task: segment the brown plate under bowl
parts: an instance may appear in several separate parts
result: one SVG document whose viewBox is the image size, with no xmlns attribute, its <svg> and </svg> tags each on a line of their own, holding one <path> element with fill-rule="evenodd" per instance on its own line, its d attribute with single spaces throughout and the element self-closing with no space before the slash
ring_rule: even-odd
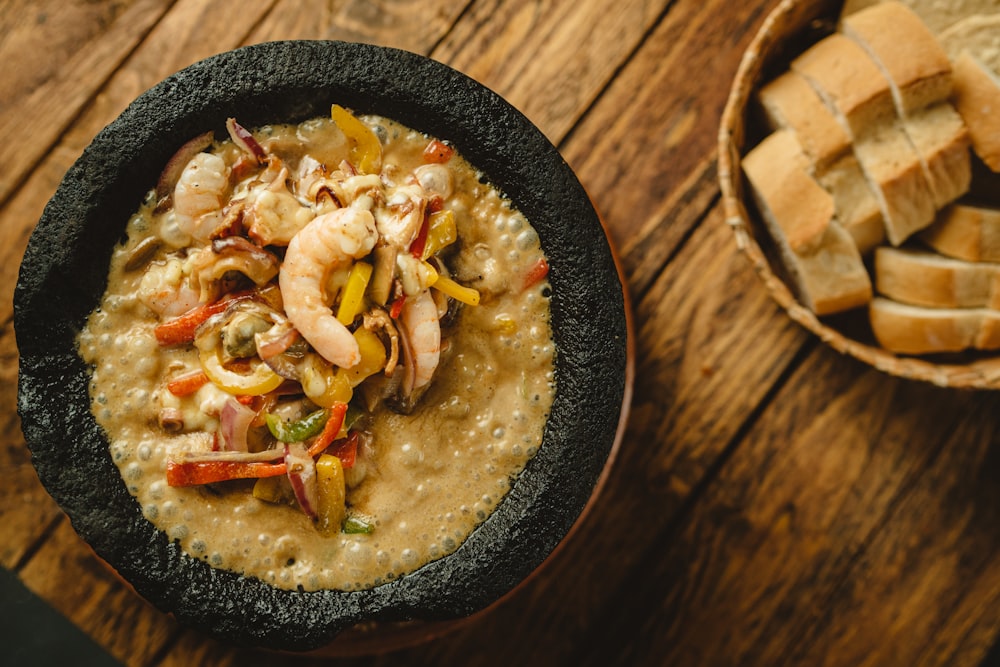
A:
<svg viewBox="0 0 1000 667">
<path fill-rule="evenodd" d="M 15 327 L 20 357 L 18 408 L 39 479 L 69 517 L 76 531 L 136 590 L 162 610 L 227 642 L 299 652 L 326 645 L 341 632 L 358 624 L 444 621 L 465 617 L 490 606 L 526 580 L 561 543 L 588 504 L 611 455 L 627 405 L 630 343 L 623 285 L 598 215 L 574 174 L 545 136 L 502 98 L 471 79 L 433 60 L 390 48 L 330 41 L 271 42 L 224 53 L 186 68 L 143 94 L 93 140 L 50 200 L 27 246 L 15 293 Z M 110 457 L 107 438 L 90 412 L 89 371 L 77 352 L 75 337 L 103 294 L 112 248 L 124 234 L 125 224 L 178 146 L 209 128 L 224 137 L 226 117 L 234 116 L 249 127 L 326 115 L 334 102 L 362 113 L 376 113 L 450 142 L 521 210 L 537 230 L 550 264 L 551 318 L 556 355 L 556 393 L 540 447 L 497 508 L 456 551 L 395 580 L 364 591 L 289 591 L 212 566 L 183 552 L 144 517 Z"/>
<path fill-rule="evenodd" d="M 742 172 L 741 158 L 766 135 L 766 129 L 755 108 L 757 88 L 788 68 L 792 59 L 835 29 L 843 0 L 782 0 L 768 16 L 744 54 L 734 79 L 720 125 L 718 173 L 727 223 L 733 230 L 738 247 L 749 260 L 770 294 L 791 318 L 836 350 L 892 375 L 931 382 L 940 386 L 985 389 L 1000 389 L 1000 355 L 970 352 L 958 354 L 912 357 L 891 353 L 878 345 L 871 330 L 865 308 L 820 319 L 796 298 L 781 264 L 777 247 L 747 194 L 748 186 Z"/>
</svg>

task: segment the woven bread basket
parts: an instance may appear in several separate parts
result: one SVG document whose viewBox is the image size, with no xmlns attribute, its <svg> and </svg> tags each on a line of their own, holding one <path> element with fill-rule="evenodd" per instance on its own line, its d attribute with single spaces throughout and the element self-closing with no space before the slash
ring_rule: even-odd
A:
<svg viewBox="0 0 1000 667">
<path fill-rule="evenodd" d="M 765 20 L 741 59 L 722 117 L 719 135 L 718 173 L 727 223 L 733 230 L 738 248 L 749 260 L 770 294 L 793 320 L 818 336 L 825 343 L 837 350 L 894 376 L 925 381 L 944 387 L 984 389 L 1000 389 L 1000 355 L 973 352 L 919 357 L 896 355 L 878 346 L 868 322 L 866 309 L 862 309 L 830 317 L 819 318 L 798 300 L 783 269 L 777 247 L 746 194 L 747 185 L 741 167 L 741 157 L 766 135 L 767 130 L 756 107 L 755 95 L 758 87 L 786 69 L 792 58 L 834 30 L 843 0 L 782 0 Z"/>
</svg>

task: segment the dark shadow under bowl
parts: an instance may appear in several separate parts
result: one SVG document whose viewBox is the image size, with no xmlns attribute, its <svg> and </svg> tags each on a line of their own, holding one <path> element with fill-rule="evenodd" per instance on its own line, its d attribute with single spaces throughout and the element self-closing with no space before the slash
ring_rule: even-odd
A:
<svg viewBox="0 0 1000 667">
<path fill-rule="evenodd" d="M 628 393 L 626 299 L 600 219 L 577 179 L 549 141 L 524 116 L 482 85 L 435 61 L 403 51 L 360 44 L 300 41 L 267 43 L 221 54 L 186 68 L 143 94 L 97 136 L 69 172 L 44 211 L 25 253 L 15 294 L 15 326 L 20 358 L 18 408 L 33 461 L 43 485 L 65 511 L 79 534 L 144 597 L 181 620 L 234 643 L 304 651 L 326 644 L 341 631 L 361 621 L 439 620 L 461 618 L 489 606 L 527 578 L 559 544 L 586 506 L 611 452 Z M 552 323 L 557 354 L 555 399 L 539 450 L 494 513 L 453 553 L 389 583 L 365 591 L 290 591 L 213 567 L 188 555 L 145 519 L 109 456 L 107 439 L 91 414 L 88 392 L 89 370 L 77 353 L 75 338 L 104 291 L 111 250 L 124 233 L 125 224 L 176 149 L 188 139 L 210 129 L 225 137 L 225 118 L 235 116 L 248 127 L 325 115 L 334 101 L 362 113 L 377 113 L 448 141 L 515 203 L 537 229 L 550 264 Z"/>
</svg>

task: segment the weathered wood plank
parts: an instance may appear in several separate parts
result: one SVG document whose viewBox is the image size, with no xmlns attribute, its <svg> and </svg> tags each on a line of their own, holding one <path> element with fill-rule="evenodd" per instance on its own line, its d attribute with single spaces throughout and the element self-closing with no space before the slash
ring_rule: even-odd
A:
<svg viewBox="0 0 1000 667">
<path fill-rule="evenodd" d="M 874 664 L 916 664 L 927 639 L 921 633 L 921 614 L 932 624 L 944 623 L 955 603 L 947 589 L 960 584 L 958 573 L 975 574 L 981 571 L 968 530 L 995 533 L 990 503 L 997 492 L 977 479 L 962 458 L 982 462 L 984 432 L 996 431 L 996 398 L 953 392 L 890 378 L 819 346 L 776 397 L 676 533 L 662 536 L 660 557 L 647 561 L 620 594 L 631 596 L 631 608 L 646 610 L 641 618 L 627 612 L 600 630 L 609 637 L 637 637 L 612 650 L 584 657 L 583 664 Z M 958 504 L 956 516 L 934 516 L 936 506 L 947 506 L 959 487 L 970 485 L 989 496 L 983 522 L 954 521 L 973 509 L 972 501 Z M 972 413 L 977 426 L 961 426 Z M 941 560 L 960 543 L 962 552 Z M 940 476 L 925 472 L 929 464 Z"/>
<path fill-rule="evenodd" d="M 168 0 L 136 0 L 118 15 L 110 14 L 112 22 L 88 41 L 80 43 L 69 58 L 64 47 L 62 56 L 42 50 L 34 56 L 53 70 L 53 75 L 42 85 L 12 98 L 0 116 L 0 134 L 7 140 L 5 168 L 0 175 L 0 202 L 6 199 L 38 161 L 44 158 L 48 150 L 100 87 L 129 54 L 169 7 Z"/>
<path fill-rule="evenodd" d="M 716 193 L 711 158 L 715 154 L 720 116 L 743 49 L 775 0 L 764 3 L 739 3 L 712 1 L 675 3 L 626 68 L 621 71 L 590 112 L 581 121 L 562 148 L 565 156 L 593 197 L 625 259 L 635 292 L 644 290 L 693 224 L 700 220 L 700 205 Z"/>
<path fill-rule="evenodd" d="M 108 25 L 115 22 L 135 2 L 97 2 L 81 0 L 7 0 L 0 18 L 0 62 L 5 63 L 4 77 L 0 82 L 0 116 L 6 115 L 13 104 L 59 77 L 70 60 L 78 55 L 82 47 L 96 39 L 101 39 Z"/>
<path fill-rule="evenodd" d="M 489 0 L 475 3 L 432 55 L 490 87 L 516 106 L 554 142 L 559 142 L 593 102 L 616 71 L 626 61 L 669 2 L 663 1 L 626 0 L 617 3 L 611 12 L 604 3 L 583 3 L 567 0 L 554 2 Z"/>
<path fill-rule="evenodd" d="M 324 3 L 304 3 L 298 0 L 283 0 L 258 27 L 247 42 L 252 43 L 269 40 L 290 39 L 332 39 L 377 44 L 426 54 L 441 36 L 447 32 L 468 4 L 469 0 L 343 0 Z"/>
<path fill-rule="evenodd" d="M 98 132 L 116 117 L 137 96 L 177 70 L 220 51 L 236 47 L 259 20 L 269 11 L 272 1 L 250 3 L 233 1 L 181 0 L 164 18 L 141 46 L 82 110 L 77 118 L 9 201 L 0 206 L 0 226 L 8 240 L 0 249 L 0 321 L 11 316 L 11 303 L 17 270 L 30 234 L 49 197 L 53 194 L 64 174 Z"/>
<path fill-rule="evenodd" d="M 937 419 L 943 430 L 936 438 L 924 440 L 922 429 L 910 429 L 916 436 L 897 446 L 917 462 L 928 461 L 910 487 L 904 488 L 884 522 L 845 575 L 843 584 L 822 603 L 826 613 L 795 654 L 815 664 L 877 665 L 892 662 L 916 665 L 979 665 L 1000 624 L 1000 493 L 995 474 L 1000 458 L 997 435 L 1000 399 L 995 393 L 957 394 L 939 398 L 936 391 L 924 389 L 926 396 L 915 395 L 911 410 L 931 413 L 920 417 L 919 427 L 928 419 Z M 839 656 L 836 663 L 822 656 Z M 899 407 L 898 412 L 906 416 L 907 409 Z"/>
<path fill-rule="evenodd" d="M 78 627 L 89 634 L 117 659 L 129 665 L 147 665 L 177 631 L 176 623 L 142 600 L 93 554 L 74 531 L 68 520 L 64 520 L 45 542 L 36 556 L 20 571 L 19 576 L 29 588 L 45 599 Z"/>
</svg>

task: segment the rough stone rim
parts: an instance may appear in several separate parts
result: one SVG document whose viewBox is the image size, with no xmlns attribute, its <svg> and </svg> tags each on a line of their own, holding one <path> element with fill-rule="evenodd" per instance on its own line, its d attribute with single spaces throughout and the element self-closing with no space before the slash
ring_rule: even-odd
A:
<svg viewBox="0 0 1000 667">
<path fill-rule="evenodd" d="M 626 384 L 626 322 L 623 289 L 601 223 L 581 184 L 546 137 L 502 98 L 471 79 L 431 59 L 391 48 L 333 41 L 285 41 L 245 47 L 195 63 L 144 93 L 98 135 L 68 173 L 42 215 L 25 253 L 15 294 L 15 327 L 20 355 L 18 410 L 39 477 L 83 538 L 148 600 L 181 620 L 234 643 L 302 651 L 326 644 L 342 630 L 362 620 L 444 620 L 470 615 L 497 600 L 533 572 L 566 534 L 586 504 L 614 442 Z M 212 567 L 185 554 L 143 517 L 109 457 L 107 440 L 90 414 L 87 394 L 88 370 L 75 352 L 75 334 L 104 291 L 107 262 L 126 221 L 178 145 L 209 128 L 221 134 L 228 115 L 247 125 L 294 121 L 328 113 L 332 101 L 362 112 L 378 113 L 451 142 L 522 210 L 537 228 L 551 265 L 552 317 L 557 355 L 557 394 L 540 449 L 495 512 L 453 553 L 394 581 L 365 591 L 289 591 Z"/>
</svg>

